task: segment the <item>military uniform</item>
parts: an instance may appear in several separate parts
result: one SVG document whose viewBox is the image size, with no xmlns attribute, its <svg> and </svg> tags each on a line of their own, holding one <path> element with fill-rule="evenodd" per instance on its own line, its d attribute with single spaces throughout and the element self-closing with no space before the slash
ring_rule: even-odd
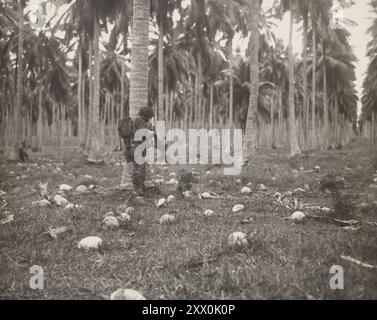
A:
<svg viewBox="0 0 377 320">
<path fill-rule="evenodd" d="M 136 149 L 147 139 L 144 136 L 142 141 L 137 141 L 133 139 L 131 141 L 125 142 L 125 150 L 126 166 L 130 167 L 129 164 L 132 163 L 132 184 L 135 191 L 140 194 L 145 194 L 145 184 L 147 167 L 147 163 L 141 164 L 137 163 L 134 157 Z M 148 108 L 144 108 L 140 110 L 139 117 L 133 121 L 133 132 L 135 133 L 139 130 L 145 129 L 150 130 L 148 122 L 153 116 L 153 111 Z M 144 150 L 142 156 L 145 157 L 146 155 L 146 150 Z"/>
<path fill-rule="evenodd" d="M 146 163 L 142 164 L 139 164 L 135 161 L 134 156 L 136 148 L 145 141 L 144 137 L 142 141 L 137 141 L 133 140 L 131 144 L 131 148 L 130 148 L 132 160 L 134 167 L 132 179 L 133 184 L 136 192 L 140 193 L 144 193 L 145 191 L 145 187 L 144 183 L 146 179 L 146 168 L 147 164 Z M 140 118 L 137 118 L 134 122 L 134 132 L 138 132 L 136 131 L 143 129 L 148 129 L 148 127 L 147 123 L 144 119 Z M 143 151 L 143 157 L 145 157 L 147 151 Z"/>
</svg>

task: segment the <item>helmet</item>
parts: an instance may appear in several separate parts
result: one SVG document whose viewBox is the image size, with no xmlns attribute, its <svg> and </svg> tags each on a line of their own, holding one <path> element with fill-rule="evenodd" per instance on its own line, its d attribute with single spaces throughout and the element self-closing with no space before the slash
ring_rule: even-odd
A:
<svg viewBox="0 0 377 320">
<path fill-rule="evenodd" d="M 139 116 L 144 120 L 148 121 L 154 117 L 154 112 L 152 108 L 148 107 L 142 107 L 139 112 Z"/>
</svg>

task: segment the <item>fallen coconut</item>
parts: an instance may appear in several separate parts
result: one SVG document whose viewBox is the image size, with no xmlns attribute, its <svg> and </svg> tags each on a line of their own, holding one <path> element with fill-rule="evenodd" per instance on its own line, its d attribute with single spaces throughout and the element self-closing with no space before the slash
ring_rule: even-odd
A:
<svg viewBox="0 0 377 320">
<path fill-rule="evenodd" d="M 167 205 L 167 200 L 164 198 L 160 199 L 157 203 L 157 208 L 159 208 L 163 207 Z"/>
<path fill-rule="evenodd" d="M 228 237 L 228 242 L 227 240 L 228 245 L 233 247 L 236 246 L 241 246 L 239 247 L 247 246 L 249 243 L 248 239 L 246 234 L 242 232 L 235 232 Z"/>
<path fill-rule="evenodd" d="M 68 200 L 63 197 L 59 195 L 55 195 L 54 198 L 55 203 L 59 206 L 62 207 L 64 207 L 68 205 Z"/>
<path fill-rule="evenodd" d="M 251 188 L 247 187 L 243 187 L 245 188 L 242 188 L 241 193 L 245 195 L 251 194 L 252 192 Z"/>
<path fill-rule="evenodd" d="M 267 189 L 265 185 L 264 184 L 260 184 L 257 186 L 258 190 L 263 192 L 267 191 Z"/>
<path fill-rule="evenodd" d="M 185 199 L 186 198 L 187 199 L 193 197 L 193 193 L 190 191 L 186 191 L 182 193 Z"/>
<path fill-rule="evenodd" d="M 208 210 L 204 211 L 203 215 L 207 217 L 210 217 L 214 215 L 214 211 L 212 210 Z"/>
<path fill-rule="evenodd" d="M 169 224 L 175 221 L 175 217 L 173 215 L 167 214 L 160 217 L 159 222 L 161 225 L 168 224 Z"/>
<path fill-rule="evenodd" d="M 200 198 L 205 199 L 219 199 L 220 197 L 216 195 L 212 194 L 208 192 L 203 192 L 205 193 L 200 194 Z"/>
<path fill-rule="evenodd" d="M 115 229 L 119 228 L 120 225 L 118 219 L 112 216 L 108 216 L 102 221 L 101 225 L 102 229 L 109 230 Z"/>
<path fill-rule="evenodd" d="M 334 213 L 334 210 L 330 208 L 326 207 L 322 207 L 321 210 L 323 212 L 327 214 L 331 214 Z"/>
<path fill-rule="evenodd" d="M 71 210 L 75 208 L 75 205 L 71 203 L 67 204 L 65 208 L 68 210 Z"/>
<path fill-rule="evenodd" d="M 85 175 L 84 178 L 88 180 L 93 180 L 93 177 L 90 175 Z"/>
<path fill-rule="evenodd" d="M 170 195 L 169 197 L 168 195 L 167 202 L 168 204 L 174 201 L 175 200 L 175 196 L 174 195 Z"/>
<path fill-rule="evenodd" d="M 167 185 L 178 185 L 178 181 L 175 179 L 174 178 L 170 179 L 167 183 Z"/>
<path fill-rule="evenodd" d="M 83 239 L 78 243 L 78 247 L 79 249 L 83 249 L 87 251 L 92 250 L 98 250 L 102 247 L 103 241 L 98 237 L 92 236 Z"/>
<path fill-rule="evenodd" d="M 296 223 L 301 223 L 305 221 L 306 220 L 306 216 L 303 212 L 298 211 L 294 212 L 291 216 L 290 219 L 291 220 Z"/>
<path fill-rule="evenodd" d="M 126 213 L 122 213 L 120 214 L 120 218 L 119 220 L 123 223 L 125 223 L 131 221 L 131 219 L 130 215 L 129 215 Z"/>
<path fill-rule="evenodd" d="M 235 213 L 237 213 L 244 210 L 245 209 L 244 205 L 238 204 L 239 205 L 235 205 L 232 209 L 232 212 Z"/>
<path fill-rule="evenodd" d="M 66 184 L 62 184 L 61 186 L 60 184 L 59 190 L 64 192 L 68 192 L 72 190 L 72 187 Z"/>
<path fill-rule="evenodd" d="M 84 193 L 88 191 L 88 188 L 86 186 L 82 185 L 81 185 L 76 188 L 76 192 L 80 193 Z"/>
<path fill-rule="evenodd" d="M 110 300 L 146 300 L 143 295 L 136 291 L 131 289 L 118 289 L 118 290 L 112 293 L 110 297 Z"/>
<path fill-rule="evenodd" d="M 51 205 L 51 204 L 48 200 L 44 199 L 42 200 L 33 202 L 32 205 L 36 205 L 42 208 L 45 208 Z"/>
</svg>

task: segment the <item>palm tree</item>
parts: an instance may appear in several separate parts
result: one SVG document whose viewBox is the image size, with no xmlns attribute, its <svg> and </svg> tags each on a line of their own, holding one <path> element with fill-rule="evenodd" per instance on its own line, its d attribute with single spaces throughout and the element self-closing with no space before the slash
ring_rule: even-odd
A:
<svg viewBox="0 0 377 320">
<path fill-rule="evenodd" d="M 40 151 L 42 147 L 43 133 L 42 123 L 43 119 L 43 106 L 46 105 L 47 97 L 52 101 L 58 103 L 62 103 L 67 101 L 69 89 L 69 77 L 67 73 L 65 64 L 66 60 L 61 48 L 61 42 L 56 38 L 49 38 L 42 30 L 36 35 L 32 32 L 27 34 L 24 41 L 25 53 L 24 59 L 27 67 L 25 71 L 28 75 L 28 89 L 32 91 L 33 86 L 35 86 L 37 93 L 34 95 L 37 96 L 37 111 L 38 115 L 37 124 L 37 142 L 33 145 L 33 149 Z"/>
<path fill-rule="evenodd" d="M 376 145 L 376 130 L 377 108 L 377 95 L 375 90 L 377 82 L 377 73 L 376 75 L 377 66 L 377 0 L 372 0 L 370 4 L 374 17 L 372 24 L 368 30 L 368 33 L 371 35 L 372 39 L 368 45 L 368 50 L 367 54 L 370 61 L 367 70 L 365 79 L 363 84 L 362 107 L 361 123 L 363 128 L 364 128 L 363 133 L 367 135 L 371 138 L 373 145 Z M 369 132 L 365 132 L 366 129 Z"/>
<path fill-rule="evenodd" d="M 293 45 L 293 32 L 294 10 L 294 5 L 293 1 L 289 1 L 290 20 L 289 43 L 288 51 L 289 59 L 289 121 L 289 128 L 290 150 L 290 155 L 295 156 L 301 154 L 301 149 L 299 145 L 297 133 L 296 119 L 295 110 L 295 96 L 294 73 L 294 68 Z"/>
<path fill-rule="evenodd" d="M 25 0 L 18 0 L 18 20 L 19 18 L 18 27 L 18 38 L 17 61 L 17 80 L 16 99 L 14 117 L 14 121 L 15 125 L 14 128 L 15 132 L 14 141 L 14 147 L 11 151 L 9 155 L 9 160 L 15 161 L 19 160 L 19 155 L 18 151 L 19 147 L 19 142 L 22 138 L 21 125 L 21 111 L 23 103 L 23 68 L 23 54 L 24 32 L 24 12 Z"/>
<path fill-rule="evenodd" d="M 234 73 L 233 40 L 235 32 L 239 32 L 244 36 L 246 36 L 248 31 L 246 14 L 247 10 L 247 2 L 243 0 L 235 1 L 236 0 L 229 1 L 219 0 L 215 1 L 208 1 L 209 13 L 209 25 L 211 26 L 211 30 L 216 30 L 223 33 L 228 43 L 229 77 L 229 121 L 230 127 L 233 127 L 234 105 Z"/>
<path fill-rule="evenodd" d="M 259 26 L 260 4 L 260 0 L 250 0 L 249 4 L 250 6 L 250 41 L 249 45 L 250 53 L 249 63 L 250 71 L 250 91 L 245 134 L 245 139 L 243 149 L 243 154 L 245 159 L 249 161 L 253 155 L 254 157 L 256 150 L 256 138 L 257 128 L 256 124 L 257 118 L 257 112 L 259 88 Z"/>
<path fill-rule="evenodd" d="M 137 118 L 140 109 L 148 106 L 148 62 L 149 26 L 150 4 L 150 0 L 134 0 L 133 5 L 133 29 L 132 40 L 131 63 L 130 90 L 130 118 L 133 119 Z M 134 168 L 133 163 L 131 162 L 124 165 L 121 183 L 121 187 L 132 189 L 132 175 Z"/>
<path fill-rule="evenodd" d="M 102 161 L 101 146 L 100 136 L 99 119 L 100 97 L 100 49 L 99 45 L 100 29 L 100 21 L 99 8 L 94 4 L 93 35 L 94 58 L 93 79 L 93 99 L 92 114 L 91 133 L 90 131 L 91 139 L 91 145 L 88 158 L 88 163 L 97 163 Z"/>
<path fill-rule="evenodd" d="M 169 120 L 165 119 L 164 106 L 164 50 L 164 37 L 172 27 L 172 13 L 175 8 L 175 3 L 168 0 L 163 1 L 159 1 L 157 8 L 157 22 L 159 30 L 158 47 L 158 120 Z M 178 2 L 178 6 L 180 7 L 182 3 Z M 183 17 L 180 18 L 183 19 Z"/>
<path fill-rule="evenodd" d="M 307 77 L 308 71 L 308 35 L 309 13 L 309 9 L 310 1 L 305 0 L 303 1 L 299 1 L 299 11 L 303 18 L 303 52 L 302 56 L 303 60 L 303 70 L 302 68 L 303 76 L 303 110 L 304 118 L 303 125 L 304 129 L 305 141 L 307 144 L 308 140 L 309 118 L 309 112 L 308 89 L 308 75 Z"/>
</svg>

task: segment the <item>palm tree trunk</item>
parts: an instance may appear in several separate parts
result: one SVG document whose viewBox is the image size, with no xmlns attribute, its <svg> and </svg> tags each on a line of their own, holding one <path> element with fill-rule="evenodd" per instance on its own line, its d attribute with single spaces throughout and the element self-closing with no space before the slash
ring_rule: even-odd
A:
<svg viewBox="0 0 377 320">
<path fill-rule="evenodd" d="M 91 129 L 90 133 L 91 137 L 91 141 L 88 159 L 87 158 L 88 162 L 93 163 L 97 163 L 102 162 L 101 146 L 100 137 L 100 58 L 101 60 L 100 53 L 99 41 L 100 33 L 100 21 L 98 9 L 95 6 L 94 29 L 93 41 L 94 51 L 94 55 L 93 94 L 92 117 Z"/>
<path fill-rule="evenodd" d="M 312 71 L 312 124 L 311 133 L 312 137 L 311 142 L 313 147 L 315 148 L 316 146 L 316 72 L 317 56 L 316 41 L 317 43 L 316 34 L 316 22 L 315 5 L 315 1 L 312 1 L 312 33 L 313 31 L 312 45 L 313 56 Z"/>
<path fill-rule="evenodd" d="M 260 4 L 259 0 L 250 0 L 250 15 L 251 13 L 250 22 L 250 27 L 251 33 L 249 47 L 251 49 L 250 54 L 250 86 L 249 103 L 246 123 L 244 144 L 243 149 L 244 160 L 251 160 L 251 157 L 255 155 L 256 150 L 257 120 L 257 110 L 259 91 L 259 55 L 258 57 L 259 49 L 259 24 Z"/>
<path fill-rule="evenodd" d="M 188 121 L 189 111 L 188 113 L 189 109 L 189 106 L 186 105 L 185 107 L 184 120 L 184 129 L 186 133 L 188 126 Z M 189 90 L 191 90 L 190 88 Z"/>
<path fill-rule="evenodd" d="M 290 156 L 294 156 L 302 153 L 298 142 L 296 121 L 295 110 L 295 101 L 294 92 L 295 88 L 294 83 L 294 61 L 292 44 L 293 38 L 293 22 L 294 18 L 292 5 L 290 1 L 290 21 L 289 44 L 289 129 L 290 151 Z"/>
<path fill-rule="evenodd" d="M 87 113 L 86 138 L 85 147 L 86 151 L 88 151 L 90 147 L 91 143 L 92 121 L 93 115 L 92 117 L 93 111 L 93 76 L 94 72 L 93 63 L 93 41 L 90 39 L 88 39 L 89 43 L 88 47 L 89 55 L 89 74 L 88 81 L 89 91 L 88 93 L 89 95 Z"/>
<path fill-rule="evenodd" d="M 130 119 L 136 119 L 141 108 L 148 106 L 148 47 L 150 4 L 150 0 L 133 0 L 133 42 L 131 57 L 131 73 L 130 96 Z M 132 177 L 134 166 L 132 162 L 129 163 L 125 162 L 122 175 L 121 183 L 121 187 L 132 189 L 133 188 Z"/>
<path fill-rule="evenodd" d="M 13 142 L 13 148 L 10 149 L 9 160 L 15 161 L 19 161 L 19 151 L 18 153 L 19 146 L 19 142 L 22 138 L 21 125 L 21 115 L 23 92 L 23 53 L 24 31 L 24 24 L 23 1 L 19 0 L 18 3 L 18 13 L 19 23 L 18 27 L 19 29 L 18 34 L 17 69 L 17 78 L 16 101 L 14 115 L 14 124 L 15 138 Z"/>
<path fill-rule="evenodd" d="M 38 90 L 38 111 L 37 130 L 37 145 L 36 149 L 39 151 L 41 151 L 43 142 L 42 139 L 42 118 L 43 114 L 42 103 L 42 86 L 40 82 Z"/>
<path fill-rule="evenodd" d="M 377 148 L 377 130 L 376 126 L 377 118 L 377 111 L 373 110 L 375 111 L 372 111 L 372 121 L 370 122 L 371 126 L 371 132 L 372 142 L 374 147 Z"/>
<path fill-rule="evenodd" d="M 163 21 L 162 12 L 160 9 L 159 11 L 160 16 L 159 31 L 158 55 L 158 109 L 159 111 L 158 116 L 158 120 L 161 121 L 165 119 L 164 114 L 164 69 L 163 71 L 164 66 L 163 45 L 164 30 L 163 29 Z"/>
<path fill-rule="evenodd" d="M 274 104 L 276 100 L 272 102 L 270 107 L 270 111 L 271 129 L 271 146 L 274 150 L 276 148 L 275 139 L 274 140 L 275 132 L 275 106 Z"/>
<path fill-rule="evenodd" d="M 170 103 L 168 87 L 166 84 L 165 88 L 165 92 L 164 96 L 165 100 L 165 109 L 164 118 L 167 123 L 167 128 L 170 125 L 168 121 L 169 119 Z"/>
<path fill-rule="evenodd" d="M 372 111 L 372 120 L 371 124 L 372 122 L 371 138 L 373 146 L 376 144 L 376 112 Z"/>
<path fill-rule="evenodd" d="M 210 87 L 210 103 L 209 120 L 209 128 L 212 129 L 213 127 L 213 101 L 214 89 L 212 84 Z"/>
<path fill-rule="evenodd" d="M 309 124 L 309 114 L 308 91 L 308 80 L 307 75 L 308 65 L 307 61 L 308 57 L 307 46 L 308 48 L 308 14 L 307 9 L 304 13 L 303 18 L 303 103 L 304 119 L 303 124 L 305 141 L 306 145 L 308 142 L 309 130 L 308 132 Z"/>
<path fill-rule="evenodd" d="M 197 92 L 198 96 L 195 115 L 195 128 L 198 128 L 199 122 L 200 118 L 199 120 L 200 109 L 202 105 L 202 57 L 200 53 L 198 53 L 198 71 L 197 88 Z"/>
<path fill-rule="evenodd" d="M 336 96 L 335 95 L 335 100 L 334 117 L 334 133 L 335 131 L 334 138 L 334 146 L 336 147 L 338 146 L 339 138 L 338 130 L 339 126 L 339 113 L 338 109 L 339 109 L 338 101 L 338 97 Z"/>
<path fill-rule="evenodd" d="M 79 145 L 81 146 L 83 142 L 83 136 L 82 119 L 83 115 L 82 114 L 82 95 L 81 97 L 82 91 L 82 52 L 81 48 L 82 44 L 82 37 L 80 33 L 79 43 L 78 54 L 78 86 L 77 90 L 78 90 L 77 94 L 78 110 L 78 135 Z"/>
<path fill-rule="evenodd" d="M 188 128 L 192 128 L 192 125 L 193 111 L 196 104 L 196 84 L 194 87 L 194 84 L 191 76 L 190 75 L 190 80 L 191 98 L 191 102 L 189 105 L 189 117 Z"/>
<path fill-rule="evenodd" d="M 327 82 L 327 71 L 326 54 L 326 50 L 324 42 L 323 45 L 323 51 L 324 67 L 323 78 L 323 82 L 324 90 L 323 88 L 324 94 L 324 145 L 324 149 L 327 149 L 329 144 L 328 138 L 329 136 L 329 118 L 328 103 Z"/>
<path fill-rule="evenodd" d="M 282 96 L 281 89 L 279 86 L 278 91 L 278 141 L 279 147 L 282 147 L 283 145 L 283 130 L 284 132 L 283 123 L 283 113 Z"/>
<path fill-rule="evenodd" d="M 229 122 L 230 128 L 233 128 L 233 54 L 232 39 L 230 40 L 229 57 L 229 68 L 230 76 L 229 74 L 230 80 L 230 86 L 229 90 L 230 94 L 229 105 Z"/>
</svg>

